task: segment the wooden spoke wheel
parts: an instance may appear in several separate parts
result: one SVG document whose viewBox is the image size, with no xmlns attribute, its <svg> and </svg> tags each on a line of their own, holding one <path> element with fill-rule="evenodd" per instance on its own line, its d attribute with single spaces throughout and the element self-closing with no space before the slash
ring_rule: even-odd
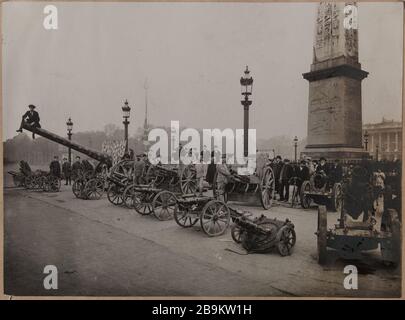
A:
<svg viewBox="0 0 405 320">
<path fill-rule="evenodd" d="M 343 196 L 342 189 L 342 185 L 339 183 L 335 183 L 332 190 L 331 206 L 333 211 L 341 212 L 342 208 Z"/>
<path fill-rule="evenodd" d="M 84 192 L 85 194 L 87 199 L 93 200 L 97 200 L 101 198 L 104 192 L 104 181 L 101 179 L 97 178 L 93 178 L 86 182 L 83 193 Z"/>
<path fill-rule="evenodd" d="M 27 176 L 25 180 L 25 187 L 28 189 L 33 189 L 33 176 Z"/>
<path fill-rule="evenodd" d="M 322 205 L 318 207 L 318 220 L 317 241 L 318 263 L 322 265 L 327 263 L 327 212 L 326 207 Z"/>
<path fill-rule="evenodd" d="M 115 184 L 112 184 L 109 188 L 107 192 L 107 197 L 110 202 L 115 205 L 122 205 L 123 203 L 123 196 L 124 188 L 119 186 Z"/>
<path fill-rule="evenodd" d="M 210 200 L 204 207 L 201 213 L 200 218 L 200 222 L 202 230 L 209 236 L 217 236 L 221 235 L 225 232 L 228 227 L 230 223 L 230 210 L 224 202 L 217 200 Z"/>
<path fill-rule="evenodd" d="M 296 242 L 296 235 L 295 230 L 291 227 L 287 225 L 285 225 L 278 231 L 277 238 L 277 247 L 278 251 L 281 256 L 286 256 L 291 254 L 292 253 L 292 249 L 294 246 Z"/>
<path fill-rule="evenodd" d="M 177 204 L 177 200 L 175 195 L 171 192 L 167 191 L 160 191 L 154 198 L 152 202 L 152 204 L 153 212 L 156 218 L 162 221 L 169 220 L 173 219 L 175 209 Z"/>
<path fill-rule="evenodd" d="M 199 219 L 195 212 L 191 211 L 191 209 L 187 207 L 176 205 L 175 208 L 174 215 L 174 219 L 178 225 L 184 228 L 188 228 L 194 226 L 197 222 Z"/>
<path fill-rule="evenodd" d="M 126 208 L 134 208 L 134 194 L 136 185 L 135 184 L 131 184 L 125 188 L 123 195 L 123 202 Z"/>
<path fill-rule="evenodd" d="M 82 193 L 85 183 L 84 179 L 79 178 L 75 180 L 72 186 L 72 191 L 76 198 L 80 198 L 82 197 Z"/>
<path fill-rule="evenodd" d="M 146 192 L 134 191 L 133 196 L 133 207 L 135 211 L 142 215 L 149 215 L 153 212 L 153 208 L 152 203 L 151 194 L 150 194 Z"/>
<path fill-rule="evenodd" d="M 310 196 L 308 195 L 309 191 L 310 193 L 311 187 L 310 181 L 306 180 L 307 181 L 304 181 L 301 187 L 300 198 L 301 196 L 301 205 L 304 209 L 308 209 L 310 207 L 312 200 Z"/>
<path fill-rule="evenodd" d="M 51 192 L 59 192 L 60 190 L 61 184 L 61 180 L 57 177 L 52 175 L 47 177 L 43 180 L 43 187 L 46 188 L 46 191 Z"/>
<path fill-rule="evenodd" d="M 232 238 L 236 243 L 240 244 L 242 242 L 241 237 L 241 229 L 238 225 L 234 224 L 231 228 L 231 234 Z"/>
<path fill-rule="evenodd" d="M 265 172 L 264 172 L 260 187 L 261 197 L 261 203 L 264 209 L 269 209 L 272 205 L 274 197 L 275 189 L 275 178 L 273 170 L 270 168 L 266 168 Z"/>
<path fill-rule="evenodd" d="M 134 166 L 134 160 L 123 160 L 118 163 L 111 168 L 111 176 L 117 176 L 122 178 L 124 177 L 128 179 L 129 180 L 131 180 L 133 176 Z"/>
<path fill-rule="evenodd" d="M 181 172 L 180 186 L 183 194 L 192 194 L 196 192 L 197 186 L 196 170 L 194 166 L 192 165 L 187 165 L 189 166 L 185 166 Z"/>
</svg>

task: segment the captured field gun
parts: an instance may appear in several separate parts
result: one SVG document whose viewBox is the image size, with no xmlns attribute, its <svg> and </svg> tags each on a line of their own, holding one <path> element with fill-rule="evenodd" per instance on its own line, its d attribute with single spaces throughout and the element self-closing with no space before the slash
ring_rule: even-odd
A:
<svg viewBox="0 0 405 320">
<path fill-rule="evenodd" d="M 260 203 L 263 209 L 267 210 L 272 206 L 275 190 L 275 177 L 272 168 L 258 162 L 257 165 L 256 172 L 251 175 L 240 175 L 231 169 L 232 175 L 231 179 L 225 186 L 224 195 L 224 202 L 231 201 L 250 203 L 256 204 Z M 218 173 L 216 173 L 214 177 L 213 188 L 214 195 L 218 196 L 219 193 L 217 181 Z"/>
<path fill-rule="evenodd" d="M 318 261 L 321 265 L 327 263 L 329 251 L 332 249 L 344 258 L 354 259 L 361 257 L 362 252 L 380 248 L 383 262 L 387 264 L 395 266 L 400 263 L 401 255 L 401 222 L 396 209 L 392 207 L 393 201 L 393 197 L 390 186 L 379 185 L 374 178 L 375 174 L 372 169 L 365 166 L 360 165 L 353 168 L 352 172 L 344 179 L 343 186 L 342 206 L 340 212 L 340 218 L 334 228 L 328 228 L 327 211 L 325 206 L 319 206 L 318 211 L 317 243 L 318 255 Z"/>
<path fill-rule="evenodd" d="M 234 224 L 231 230 L 231 234 L 234 241 L 241 244 L 248 252 L 261 253 L 265 253 L 277 249 L 277 250 L 281 256 L 286 256 L 291 254 L 296 241 L 296 235 L 293 223 L 287 219 L 285 221 L 269 218 L 263 215 L 252 219 L 248 217 L 248 215 L 239 213 L 233 209 L 229 209 L 233 212 Z"/>
<path fill-rule="evenodd" d="M 39 190 L 47 192 L 59 192 L 61 185 L 60 178 L 56 177 L 45 171 L 41 170 L 32 171 L 30 165 L 25 161 L 20 161 L 20 168 L 18 172 L 14 171 L 10 171 L 8 172 L 13 178 L 14 185 L 17 187 L 23 187 L 30 190 Z"/>
</svg>

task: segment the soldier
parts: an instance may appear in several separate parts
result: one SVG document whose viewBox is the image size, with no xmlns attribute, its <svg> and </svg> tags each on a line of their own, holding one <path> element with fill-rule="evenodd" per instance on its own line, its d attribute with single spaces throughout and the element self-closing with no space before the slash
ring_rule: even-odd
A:
<svg viewBox="0 0 405 320">
<path fill-rule="evenodd" d="M 340 163 L 339 159 L 335 159 L 335 161 L 334 163 L 330 169 L 330 180 L 332 184 L 339 182 L 341 182 L 343 178 L 343 169 Z"/>
<path fill-rule="evenodd" d="M 75 180 L 79 177 L 80 177 L 83 172 L 83 167 L 80 160 L 80 156 L 76 156 L 76 161 L 73 163 L 72 168 L 72 179 Z"/>
<path fill-rule="evenodd" d="M 226 157 L 222 157 L 222 163 L 216 165 L 217 177 L 217 187 L 218 197 L 220 200 L 224 200 L 225 188 L 226 184 L 232 179 L 232 175 L 226 163 Z"/>
<path fill-rule="evenodd" d="M 56 177 L 60 178 L 61 176 L 61 167 L 58 158 L 58 156 L 54 156 L 54 160 L 50 163 L 50 174 Z"/>
<path fill-rule="evenodd" d="M 62 170 L 65 180 L 65 185 L 71 185 L 71 176 L 72 170 L 70 162 L 65 158 L 62 160 L 64 161 L 62 165 Z"/>
<path fill-rule="evenodd" d="M 32 127 L 37 128 L 41 128 L 40 124 L 39 123 L 40 120 L 39 113 L 33 109 L 37 108 L 35 106 L 35 105 L 30 104 L 28 107 L 29 107 L 29 111 L 28 111 L 22 116 L 22 120 L 20 126 L 20 128 L 16 131 L 18 132 L 22 132 L 23 125 L 26 124 L 30 125 Z M 35 139 L 35 133 L 32 133 L 32 138 Z"/>
</svg>

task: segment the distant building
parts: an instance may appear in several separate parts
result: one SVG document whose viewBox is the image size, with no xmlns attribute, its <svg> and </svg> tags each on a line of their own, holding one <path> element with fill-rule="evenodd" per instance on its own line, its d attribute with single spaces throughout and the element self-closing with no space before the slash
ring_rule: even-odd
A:
<svg viewBox="0 0 405 320">
<path fill-rule="evenodd" d="M 384 160 L 393 160 L 402 159 L 402 122 L 398 121 L 390 120 L 383 118 L 381 122 L 378 123 L 366 124 L 363 125 L 363 136 L 364 138 L 367 131 L 368 137 L 367 149 L 373 158 L 373 159 Z M 362 143 L 365 143 L 365 138 Z"/>
</svg>

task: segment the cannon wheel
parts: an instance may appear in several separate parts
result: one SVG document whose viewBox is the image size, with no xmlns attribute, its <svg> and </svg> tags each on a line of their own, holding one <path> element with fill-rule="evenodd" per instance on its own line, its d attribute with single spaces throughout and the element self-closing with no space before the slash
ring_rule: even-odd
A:
<svg viewBox="0 0 405 320">
<path fill-rule="evenodd" d="M 173 217 L 176 205 L 177 205 L 177 201 L 176 197 L 172 192 L 168 191 L 160 191 L 154 198 L 152 202 L 152 209 L 154 214 L 156 218 L 162 221 L 170 220 L 174 218 Z"/>
<path fill-rule="evenodd" d="M 304 181 L 301 187 L 300 193 L 301 201 L 301 205 L 304 209 L 308 209 L 310 207 L 311 203 L 311 199 L 309 195 L 306 193 L 310 192 L 311 188 L 311 186 L 310 181 L 306 180 L 307 181 Z"/>
<path fill-rule="evenodd" d="M 183 228 L 187 228 L 191 227 L 196 224 L 199 219 L 196 215 L 196 214 L 191 212 L 188 208 L 185 210 L 180 210 L 179 206 L 177 204 L 175 207 L 174 214 L 174 218 L 177 224 Z"/>
<path fill-rule="evenodd" d="M 46 191 L 51 192 L 59 192 L 61 187 L 61 181 L 58 177 L 54 176 L 51 175 L 51 176 L 46 177 L 43 182 L 43 187 L 46 188 Z"/>
<path fill-rule="evenodd" d="M 388 248 L 382 245 L 381 246 L 381 252 L 382 258 L 385 264 L 390 266 L 395 267 L 400 263 L 401 259 L 401 223 L 398 217 L 397 211 L 393 209 L 388 209 L 390 231 L 391 233 L 390 244 Z"/>
<path fill-rule="evenodd" d="M 241 229 L 238 225 L 234 224 L 231 228 L 231 234 L 232 238 L 236 243 L 240 244 L 242 242 L 241 239 Z"/>
<path fill-rule="evenodd" d="M 318 262 L 318 263 L 322 265 L 326 264 L 327 258 L 327 213 L 326 206 L 322 206 L 324 205 L 318 207 L 318 221 L 317 240 Z"/>
<path fill-rule="evenodd" d="M 134 160 L 123 160 L 114 165 L 111 169 L 111 171 L 110 175 L 113 176 L 115 175 L 124 176 L 129 179 L 132 179 L 133 175 L 134 167 Z"/>
<path fill-rule="evenodd" d="M 217 236 L 221 235 L 225 232 L 228 227 L 230 223 L 230 210 L 224 202 L 217 200 L 210 200 L 203 208 L 200 217 L 200 222 L 202 230 L 209 236 Z"/>
<path fill-rule="evenodd" d="M 151 196 L 149 193 L 140 191 L 134 191 L 133 198 L 133 207 L 139 214 L 144 215 L 150 215 L 153 211 L 152 203 L 150 198 Z"/>
<path fill-rule="evenodd" d="M 263 207 L 265 210 L 269 209 L 272 205 L 274 197 L 275 189 L 275 179 L 273 171 L 271 168 L 266 168 L 265 172 L 264 172 L 260 187 L 261 197 L 261 203 Z"/>
<path fill-rule="evenodd" d="M 333 186 L 332 192 L 331 205 L 331 209 L 334 211 L 341 212 L 342 208 L 342 185 L 339 183 L 335 183 Z"/>
<path fill-rule="evenodd" d="M 135 193 L 134 189 L 136 185 L 134 184 L 130 184 L 132 185 L 127 186 L 124 191 L 123 194 L 123 201 L 124 205 L 128 208 L 134 208 L 134 197 Z"/>
<path fill-rule="evenodd" d="M 154 165 L 150 165 L 146 173 L 145 178 L 147 184 L 150 184 L 154 182 L 155 186 L 158 187 L 163 183 L 165 179 L 164 176 L 159 175 L 159 174 Z"/>
<path fill-rule="evenodd" d="M 189 166 L 184 166 L 183 170 L 181 172 L 180 186 L 183 194 L 191 194 L 196 192 L 197 187 L 196 170 L 194 166 L 192 165 L 187 165 Z"/>
<path fill-rule="evenodd" d="M 115 205 L 119 205 L 123 204 L 123 188 L 115 184 L 112 184 L 109 188 L 107 192 L 107 197 L 110 202 L 111 203 Z"/>
<path fill-rule="evenodd" d="M 87 199 L 93 200 L 97 200 L 101 198 L 104 192 L 104 182 L 102 179 L 94 178 L 86 182 L 84 186 L 84 193 Z"/>
<path fill-rule="evenodd" d="M 296 242 L 296 234 L 294 229 L 287 225 L 285 225 L 278 231 L 277 236 L 277 247 L 278 251 L 281 256 L 285 256 L 290 255 L 294 246 Z"/>
<path fill-rule="evenodd" d="M 18 174 L 14 174 L 16 175 L 13 175 L 13 182 L 15 187 L 19 187 L 24 186 L 24 176 Z"/>
<path fill-rule="evenodd" d="M 83 189 L 85 182 L 83 179 L 79 178 L 73 182 L 72 189 L 73 194 L 77 197 L 75 198 L 81 198 L 81 193 Z"/>
</svg>

